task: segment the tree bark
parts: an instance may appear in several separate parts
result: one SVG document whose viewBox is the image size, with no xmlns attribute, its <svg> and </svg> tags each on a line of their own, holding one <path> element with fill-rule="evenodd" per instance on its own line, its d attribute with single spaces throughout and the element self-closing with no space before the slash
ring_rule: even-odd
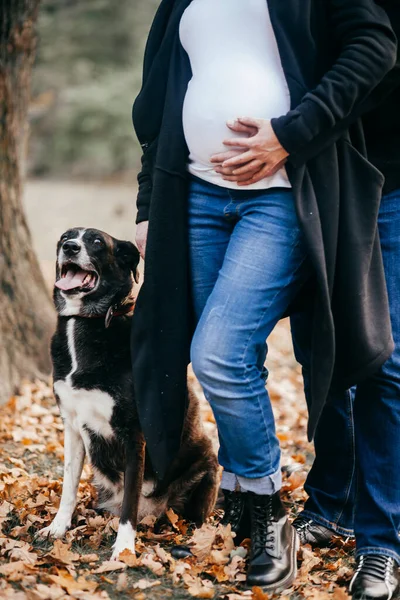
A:
<svg viewBox="0 0 400 600">
<path fill-rule="evenodd" d="M 54 313 L 39 265 L 33 250 L 31 238 L 22 207 L 22 174 L 27 133 L 27 115 L 30 87 L 30 79 L 36 44 L 35 26 L 40 0 L 0 0 L 0 402 L 6 401 L 23 378 L 34 378 L 50 371 L 49 342 L 54 322 Z M 45 228 L 45 214 L 42 224 Z"/>
</svg>

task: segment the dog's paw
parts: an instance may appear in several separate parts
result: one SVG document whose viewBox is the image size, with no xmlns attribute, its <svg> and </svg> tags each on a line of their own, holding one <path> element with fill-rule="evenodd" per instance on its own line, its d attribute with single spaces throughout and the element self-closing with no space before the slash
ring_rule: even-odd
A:
<svg viewBox="0 0 400 600">
<path fill-rule="evenodd" d="M 116 540 L 113 547 L 113 552 L 110 560 L 118 560 L 120 553 L 126 550 L 130 551 L 133 554 L 135 554 L 135 548 L 136 532 L 133 528 L 131 524 L 128 522 L 119 525 L 117 536 Z"/>
<path fill-rule="evenodd" d="M 70 526 L 70 524 L 62 521 L 58 521 L 55 519 L 49 526 L 42 529 L 38 531 L 35 535 L 35 537 L 44 539 L 49 538 L 58 539 L 63 538 Z"/>
</svg>

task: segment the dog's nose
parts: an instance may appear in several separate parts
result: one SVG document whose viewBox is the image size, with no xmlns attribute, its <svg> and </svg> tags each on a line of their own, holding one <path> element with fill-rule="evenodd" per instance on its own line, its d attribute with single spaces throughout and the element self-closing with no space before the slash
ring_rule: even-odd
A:
<svg viewBox="0 0 400 600">
<path fill-rule="evenodd" d="M 62 247 L 65 254 L 69 256 L 77 255 L 80 252 L 81 248 L 79 244 L 74 241 L 68 241 L 64 242 Z"/>
</svg>

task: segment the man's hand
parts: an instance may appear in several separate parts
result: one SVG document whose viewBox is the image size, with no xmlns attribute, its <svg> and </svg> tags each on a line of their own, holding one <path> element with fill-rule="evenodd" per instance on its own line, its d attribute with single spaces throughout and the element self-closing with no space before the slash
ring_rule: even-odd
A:
<svg viewBox="0 0 400 600">
<path fill-rule="evenodd" d="M 236 132 L 246 133 L 251 137 L 245 138 L 235 138 L 224 141 L 224 145 L 237 149 L 211 157 L 211 162 L 217 165 L 215 170 L 222 175 L 224 180 L 235 182 L 240 186 L 250 185 L 259 181 L 266 177 L 271 176 L 281 169 L 287 160 L 288 154 L 279 142 L 272 128 L 270 121 L 262 119 L 245 118 L 238 118 L 234 123 L 227 124 L 230 129 Z M 243 148 L 242 152 L 238 153 L 239 148 Z"/>
<path fill-rule="evenodd" d="M 136 228 L 136 244 L 139 250 L 142 259 L 145 259 L 145 255 L 147 240 L 148 229 L 149 221 L 143 221 L 138 224 Z"/>
</svg>

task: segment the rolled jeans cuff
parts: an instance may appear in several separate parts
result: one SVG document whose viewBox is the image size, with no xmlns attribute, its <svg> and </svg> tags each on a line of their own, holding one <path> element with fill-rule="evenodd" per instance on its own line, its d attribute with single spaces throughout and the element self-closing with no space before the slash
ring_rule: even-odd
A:
<svg viewBox="0 0 400 600">
<path fill-rule="evenodd" d="M 280 469 L 272 474 L 264 477 L 252 479 L 236 475 L 225 470 L 222 475 L 221 488 L 224 490 L 231 491 L 252 492 L 258 495 L 273 495 L 281 489 L 282 485 L 282 474 Z"/>
</svg>

